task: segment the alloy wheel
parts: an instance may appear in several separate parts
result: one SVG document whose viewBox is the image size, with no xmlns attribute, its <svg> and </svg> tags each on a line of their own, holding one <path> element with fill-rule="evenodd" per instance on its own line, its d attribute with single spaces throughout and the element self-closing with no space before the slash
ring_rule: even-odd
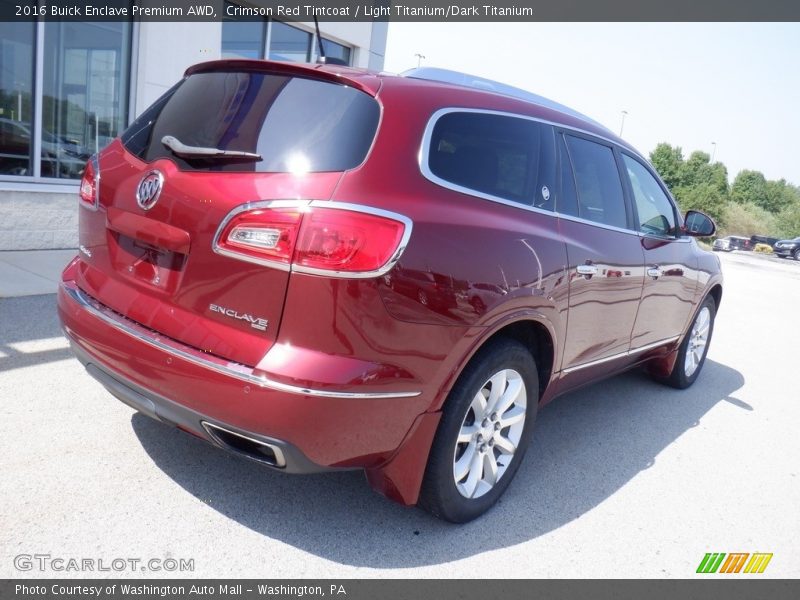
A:
<svg viewBox="0 0 800 600">
<path fill-rule="evenodd" d="M 524 427 L 527 409 L 527 392 L 522 376 L 515 369 L 504 369 L 491 376 L 474 396 L 463 420 L 454 450 L 453 461 L 453 476 L 459 493 L 466 498 L 477 498 L 489 492 L 501 478 L 510 464 L 518 448 Z"/>
<path fill-rule="evenodd" d="M 684 363 L 684 371 L 686 376 L 689 377 L 696 371 L 703 358 L 708 339 L 711 321 L 711 312 L 707 306 L 703 306 L 693 323 L 690 335 Z"/>
</svg>

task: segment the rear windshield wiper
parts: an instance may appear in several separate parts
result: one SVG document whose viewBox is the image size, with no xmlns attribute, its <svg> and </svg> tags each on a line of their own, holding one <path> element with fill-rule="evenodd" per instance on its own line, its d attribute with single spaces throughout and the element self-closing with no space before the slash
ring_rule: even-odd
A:
<svg viewBox="0 0 800 600">
<path fill-rule="evenodd" d="M 190 159 L 217 159 L 250 160 L 259 161 L 264 160 L 260 154 L 243 151 L 233 150 L 227 150 L 210 147 L 190 146 L 184 144 L 174 136 L 167 135 L 162 138 L 161 143 L 167 147 L 177 156 Z"/>
</svg>

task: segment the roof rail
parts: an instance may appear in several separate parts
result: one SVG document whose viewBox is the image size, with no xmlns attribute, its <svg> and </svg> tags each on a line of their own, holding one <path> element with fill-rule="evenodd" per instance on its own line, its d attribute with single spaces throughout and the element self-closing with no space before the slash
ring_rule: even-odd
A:
<svg viewBox="0 0 800 600">
<path fill-rule="evenodd" d="M 609 129 L 583 114 L 561 104 L 534 93 L 499 82 L 476 76 L 456 71 L 432 67 L 419 67 L 400 73 L 403 77 L 440 82 L 493 92 L 519 99 L 561 112 L 591 123 L 605 130 Z"/>
</svg>

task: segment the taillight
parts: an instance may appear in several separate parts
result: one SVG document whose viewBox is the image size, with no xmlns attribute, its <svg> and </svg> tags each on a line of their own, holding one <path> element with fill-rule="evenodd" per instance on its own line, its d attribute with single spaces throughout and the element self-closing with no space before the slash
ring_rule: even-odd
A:
<svg viewBox="0 0 800 600">
<path fill-rule="evenodd" d="M 90 209 L 97 210 L 99 199 L 99 183 L 100 177 L 99 164 L 96 156 L 93 156 L 86 164 L 80 184 L 79 192 L 80 204 Z"/>
<path fill-rule="evenodd" d="M 350 277 L 370 277 L 382 274 L 393 266 L 406 244 L 411 232 L 411 221 L 402 215 L 362 206 L 331 202 L 318 201 L 293 203 L 281 202 L 266 202 L 238 209 L 225 220 L 215 239 L 214 248 L 216 252 L 239 259 L 284 269 L 320 275 Z"/>
<path fill-rule="evenodd" d="M 252 262 L 274 266 L 288 270 L 290 264 L 302 217 L 301 207 L 278 207 L 256 209 L 236 214 L 225 224 L 215 244 L 215 251 L 224 254 Z"/>
<path fill-rule="evenodd" d="M 350 273 L 367 273 L 377 271 L 387 264 L 399 248 L 406 226 L 403 222 L 395 218 L 362 212 L 353 210 L 313 207 L 303 220 L 293 260 L 295 270 L 310 272 L 325 271 L 336 271 Z"/>
</svg>

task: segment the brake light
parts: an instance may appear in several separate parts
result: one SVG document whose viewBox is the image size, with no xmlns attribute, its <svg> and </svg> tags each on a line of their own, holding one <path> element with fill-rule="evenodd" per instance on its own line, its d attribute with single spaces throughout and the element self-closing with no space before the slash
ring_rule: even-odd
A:
<svg viewBox="0 0 800 600">
<path fill-rule="evenodd" d="M 277 203 L 264 202 L 263 207 L 236 214 L 226 220 L 215 240 L 214 249 L 219 253 L 243 260 L 294 271 L 323 275 L 349 277 L 367 277 L 380 274 L 393 265 L 411 232 L 411 222 L 404 216 L 366 207 L 330 202 L 299 202 L 290 207 Z"/>
<path fill-rule="evenodd" d="M 96 210 L 98 206 L 99 196 L 99 183 L 100 177 L 98 160 L 94 155 L 86 164 L 80 184 L 79 192 L 80 204 L 91 209 Z"/>
</svg>

